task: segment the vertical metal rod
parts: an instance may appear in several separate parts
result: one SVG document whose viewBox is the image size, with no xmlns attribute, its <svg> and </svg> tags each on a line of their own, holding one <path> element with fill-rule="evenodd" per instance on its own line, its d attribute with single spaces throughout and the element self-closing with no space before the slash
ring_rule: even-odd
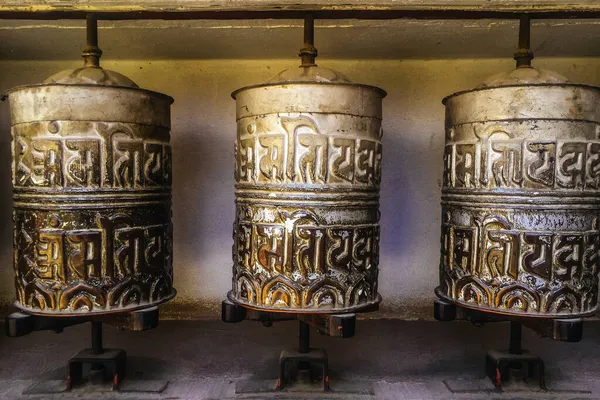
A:
<svg viewBox="0 0 600 400">
<path fill-rule="evenodd" d="M 98 47 L 98 32 L 97 21 L 96 17 L 92 14 L 88 14 L 86 17 L 86 39 L 88 47 Z"/>
<path fill-rule="evenodd" d="M 510 336 L 509 353 L 517 355 L 522 354 L 522 327 L 521 323 L 512 321 L 510 323 Z"/>
<path fill-rule="evenodd" d="M 303 321 L 299 320 L 299 339 L 298 352 L 303 354 L 310 353 L 310 328 L 308 324 Z M 310 370 L 310 362 L 306 361 L 300 361 L 297 365 L 299 371 L 306 371 Z"/>
<path fill-rule="evenodd" d="M 299 321 L 299 352 L 302 353 L 308 353 L 310 350 L 310 332 L 309 328 L 310 328 L 308 324 L 302 321 Z"/>
<path fill-rule="evenodd" d="M 92 321 L 91 324 L 92 346 L 92 350 L 93 354 L 101 354 L 104 352 L 103 345 L 103 329 L 102 322 Z"/>
<path fill-rule="evenodd" d="M 531 44 L 531 23 L 529 15 L 525 14 L 520 16 L 519 31 L 519 36 L 518 49 L 514 57 L 516 61 L 516 68 L 525 67 L 531 67 L 531 61 L 534 57 L 533 54 L 530 50 Z"/>
<path fill-rule="evenodd" d="M 530 24 L 530 17 L 525 14 L 520 16 L 519 33 L 519 49 L 530 49 L 530 33 L 531 29 Z"/>
<path fill-rule="evenodd" d="M 315 60 L 318 54 L 317 50 L 314 45 L 314 16 L 309 13 L 305 15 L 304 24 L 304 41 L 303 46 L 300 50 L 299 55 L 302 61 L 302 66 L 306 67 L 315 66 Z"/>
<path fill-rule="evenodd" d="M 305 16 L 304 23 L 304 46 L 306 47 L 310 47 L 314 46 L 314 17 L 312 14 L 308 14 Z"/>
<path fill-rule="evenodd" d="M 96 16 L 93 14 L 88 14 L 86 17 L 86 46 L 82 52 L 82 56 L 84 59 L 84 65 L 87 67 L 99 67 L 99 60 L 102 54 L 102 52 L 98 46 L 98 28 Z"/>
</svg>

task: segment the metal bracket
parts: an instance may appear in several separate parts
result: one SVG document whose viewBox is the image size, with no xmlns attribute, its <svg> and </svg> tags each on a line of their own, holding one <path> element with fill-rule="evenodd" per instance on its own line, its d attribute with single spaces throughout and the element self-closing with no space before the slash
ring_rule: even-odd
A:
<svg viewBox="0 0 600 400">
<path fill-rule="evenodd" d="M 158 327 L 159 315 L 158 307 L 151 307 L 146 309 L 135 311 L 110 314 L 73 316 L 72 317 L 62 316 L 58 317 L 32 314 L 28 314 L 21 312 L 16 312 L 11 314 L 6 317 L 5 331 L 7 336 L 12 337 L 17 337 L 26 335 L 36 331 L 52 331 L 58 333 L 62 332 L 66 327 L 77 325 L 88 322 L 99 322 L 116 327 L 123 330 L 139 331 L 152 329 Z"/>
<path fill-rule="evenodd" d="M 264 326 L 270 327 L 274 322 L 296 320 L 303 322 L 316 329 L 322 334 L 334 337 L 349 338 L 355 335 L 356 313 L 342 314 L 320 314 L 300 313 L 270 312 L 248 308 L 233 302 L 228 299 L 222 302 L 222 321 L 228 323 L 237 323 L 246 320 L 262 322 Z M 364 310 L 363 312 L 377 311 L 379 305 L 375 304 L 373 307 Z"/>
<path fill-rule="evenodd" d="M 476 325 L 482 325 L 486 323 L 497 322 L 506 322 L 508 321 L 517 322 L 536 332 L 539 336 L 550 338 L 554 340 L 566 342 L 578 342 L 582 339 L 583 329 L 583 319 L 579 318 L 538 318 L 513 316 L 482 311 L 463 307 L 438 299 L 434 301 L 434 318 L 439 321 L 447 321 L 458 320 L 469 321 Z"/>
</svg>

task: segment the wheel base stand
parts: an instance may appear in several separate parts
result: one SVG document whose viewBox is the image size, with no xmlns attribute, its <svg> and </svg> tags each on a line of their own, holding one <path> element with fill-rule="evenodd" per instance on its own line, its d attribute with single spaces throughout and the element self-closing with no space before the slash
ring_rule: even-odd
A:
<svg viewBox="0 0 600 400">
<path fill-rule="evenodd" d="M 513 354 L 504 351 L 490 350 L 486 357 L 486 374 L 491 380 L 497 389 L 502 390 L 502 383 L 514 379 L 513 370 L 519 370 L 523 381 L 526 382 L 530 379 L 537 377 L 540 389 L 547 390 L 544 375 L 545 369 L 543 359 L 534 355 L 530 355 L 525 352 L 521 354 Z"/>
<path fill-rule="evenodd" d="M 295 380 L 293 374 L 287 373 L 289 364 L 296 366 L 299 375 L 309 374 L 318 367 L 322 372 L 320 377 L 322 390 L 327 392 L 330 388 L 329 383 L 328 356 L 325 350 L 310 348 L 310 327 L 315 328 L 318 332 L 333 337 L 348 338 L 354 336 L 356 328 L 356 314 L 300 314 L 262 311 L 244 307 L 229 300 L 224 300 L 222 304 L 222 321 L 229 323 L 236 323 L 245 320 L 260 321 L 265 326 L 270 327 L 275 321 L 298 320 L 299 326 L 299 344 L 297 349 L 285 349 L 281 351 L 279 361 L 279 374 L 275 389 L 283 390 L 293 385 Z M 379 307 L 375 305 L 364 312 L 376 311 Z"/>
<path fill-rule="evenodd" d="M 322 382 L 322 391 L 329 391 L 329 382 L 328 359 L 326 351 L 321 349 L 310 348 L 309 339 L 309 327 L 304 321 L 299 321 L 299 344 L 298 349 L 288 350 L 282 350 L 280 354 L 279 363 L 279 375 L 276 386 L 276 390 L 283 390 L 293 379 L 286 379 L 286 365 L 291 362 L 296 366 L 298 371 L 306 372 L 310 378 L 314 366 L 320 366 L 322 370 L 321 378 Z"/>
<path fill-rule="evenodd" d="M 581 340 L 583 329 L 583 320 L 579 318 L 566 319 L 536 318 L 513 316 L 490 313 L 463 307 L 441 300 L 434 300 L 434 318 L 439 321 L 466 320 L 478 326 L 491 322 L 510 322 L 510 339 L 508 351 L 490 350 L 486 357 L 486 374 L 498 390 L 502 390 L 503 383 L 510 381 L 514 376 L 513 371 L 520 371 L 520 377 L 526 382 L 533 378 L 537 380 L 542 390 L 547 390 L 544 374 L 545 370 L 544 362 L 540 357 L 533 355 L 522 349 L 522 326 L 526 326 L 541 336 L 564 342 L 577 342 Z"/>
<path fill-rule="evenodd" d="M 67 390 L 71 390 L 73 385 L 83 381 L 83 366 L 89 364 L 93 372 L 89 375 L 91 383 L 103 383 L 108 372 L 112 378 L 113 390 L 118 390 L 121 382 L 124 379 L 126 370 L 126 352 L 121 349 L 104 349 L 103 353 L 95 355 L 92 349 L 84 349 L 69 359 L 68 365 Z M 101 374 L 100 379 L 94 378 L 95 374 L 94 372 Z"/>
<path fill-rule="evenodd" d="M 121 383 L 125 377 L 127 364 L 127 356 L 125 351 L 121 349 L 104 349 L 102 337 L 104 323 L 115 326 L 120 329 L 139 331 L 152 329 L 158 326 L 159 312 L 157 307 L 152 307 L 144 310 L 94 316 L 59 317 L 35 315 L 19 312 L 11 314 L 6 317 L 6 335 L 10 337 L 17 337 L 26 335 L 35 331 L 51 331 L 59 333 L 67 327 L 89 322 L 91 326 L 91 348 L 83 349 L 69 359 L 65 386 L 67 391 L 84 382 L 83 370 L 86 365 L 90 365 L 88 380 L 91 384 L 103 384 L 108 376 L 112 382 L 112 390 L 119 390 Z"/>
</svg>

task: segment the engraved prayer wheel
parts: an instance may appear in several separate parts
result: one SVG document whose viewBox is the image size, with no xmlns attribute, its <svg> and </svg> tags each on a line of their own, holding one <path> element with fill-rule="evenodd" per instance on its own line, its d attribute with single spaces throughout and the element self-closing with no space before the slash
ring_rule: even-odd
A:
<svg viewBox="0 0 600 400">
<path fill-rule="evenodd" d="M 446 110 L 446 136 L 442 200 L 442 229 L 439 297 L 462 306 L 500 313 L 534 317 L 574 317 L 592 314 L 597 310 L 598 289 L 600 186 L 600 87 L 573 84 L 557 74 L 523 65 L 512 72 L 494 77 L 475 89 L 454 94 L 444 99 Z"/>
<path fill-rule="evenodd" d="M 40 84 L 13 88 L 9 92 L 12 140 L 12 178 L 14 194 L 14 262 L 17 306 L 29 313 L 61 315 L 99 314 L 134 310 L 153 306 L 174 297 L 172 265 L 170 112 L 171 97 L 140 88 L 126 76 L 98 67 L 99 50 L 94 43 L 84 51 L 85 67 L 57 73 Z"/>
<path fill-rule="evenodd" d="M 337 72 L 312 65 L 281 72 L 269 83 L 239 89 L 232 94 L 236 101 L 237 135 L 235 144 L 236 218 L 234 225 L 233 268 L 233 289 L 228 299 L 243 306 L 270 311 L 321 313 L 353 312 L 377 303 L 381 300 L 377 291 L 379 240 L 379 188 L 381 173 L 381 138 L 382 98 L 387 94 L 379 88 L 351 83 Z"/>
</svg>

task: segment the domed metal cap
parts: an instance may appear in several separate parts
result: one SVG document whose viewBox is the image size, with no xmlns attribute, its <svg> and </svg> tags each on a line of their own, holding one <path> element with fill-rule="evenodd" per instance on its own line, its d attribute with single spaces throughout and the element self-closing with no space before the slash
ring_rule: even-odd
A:
<svg viewBox="0 0 600 400">
<path fill-rule="evenodd" d="M 65 70 L 51 76 L 43 82 L 44 84 L 91 85 L 115 86 L 136 88 L 140 87 L 130 79 L 119 73 L 101 68 L 99 62 L 102 52 L 98 45 L 97 21 L 94 15 L 89 14 L 86 19 L 86 33 L 87 45 L 82 52 L 82 56 L 84 60 L 84 67 L 71 70 Z"/>
<path fill-rule="evenodd" d="M 522 15 L 520 19 L 519 28 L 519 41 L 518 48 L 514 56 L 516 63 L 516 69 L 509 72 L 497 74 L 489 78 L 475 89 L 481 89 L 508 86 L 533 85 L 562 84 L 567 84 L 571 83 L 567 78 L 553 71 L 541 69 L 537 69 L 531 66 L 531 62 L 534 56 L 531 50 L 531 35 L 530 31 L 531 27 L 530 18 L 528 15 Z"/>
<path fill-rule="evenodd" d="M 481 84 L 477 86 L 477 89 L 497 87 L 507 86 L 524 85 L 549 84 L 562 84 L 571 83 L 567 78 L 551 70 L 539 69 L 529 66 L 523 66 L 509 72 L 503 72 L 492 76 Z"/>
<path fill-rule="evenodd" d="M 128 87 L 138 88 L 139 86 L 129 78 L 119 73 L 99 67 L 89 66 L 84 67 L 71 70 L 65 70 L 52 75 L 43 82 L 45 84 L 65 84 L 70 85 L 85 84 Z"/>
<path fill-rule="evenodd" d="M 287 69 L 281 72 L 268 81 L 268 83 L 302 82 L 316 82 L 339 83 L 350 83 L 350 80 L 340 72 L 330 69 L 316 66 L 315 64 L 310 66 L 301 66 L 297 68 L 293 68 Z"/>
</svg>

